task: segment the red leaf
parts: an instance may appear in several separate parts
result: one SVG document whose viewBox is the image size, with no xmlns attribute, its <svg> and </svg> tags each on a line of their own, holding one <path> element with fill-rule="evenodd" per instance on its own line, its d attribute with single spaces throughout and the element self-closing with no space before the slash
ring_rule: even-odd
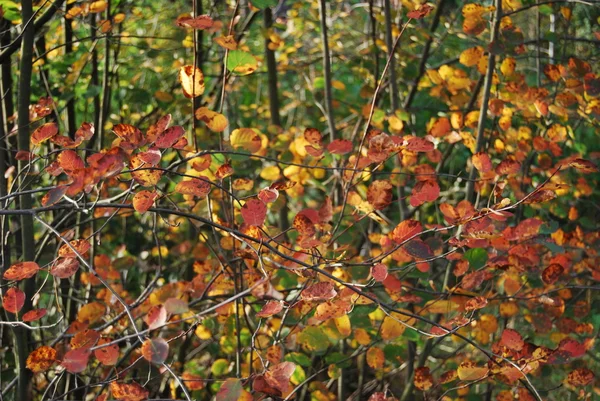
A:
<svg viewBox="0 0 600 401">
<path fill-rule="evenodd" d="M 246 224 L 252 226 L 262 226 L 265 220 L 267 212 L 267 207 L 265 203 L 261 200 L 257 199 L 250 199 L 245 203 L 241 209 L 241 214 Z"/>
<path fill-rule="evenodd" d="M 332 283 L 328 282 L 320 282 L 306 288 L 302 292 L 302 299 L 306 301 L 315 301 L 328 300 L 334 298 L 337 294 L 335 288 Z"/>
<path fill-rule="evenodd" d="M 407 17 L 414 19 L 419 19 L 423 18 L 429 14 L 433 8 L 433 7 L 426 4 L 423 4 L 418 10 L 414 10 L 407 13 Z"/>
<path fill-rule="evenodd" d="M 398 225 L 391 233 L 391 239 L 398 244 L 401 244 L 407 240 L 411 239 L 422 231 L 422 226 L 420 222 L 415 220 L 405 220 Z"/>
<path fill-rule="evenodd" d="M 24 314 L 22 318 L 23 322 L 29 322 L 36 321 L 40 319 L 44 316 L 46 315 L 47 311 L 45 308 L 40 308 L 42 309 L 37 309 L 31 310 Z"/>
<path fill-rule="evenodd" d="M 558 350 L 567 352 L 572 358 L 576 358 L 581 356 L 585 354 L 586 350 L 585 345 L 578 342 L 578 341 L 569 338 L 565 338 L 559 343 Z"/>
<path fill-rule="evenodd" d="M 352 151 L 353 145 L 351 141 L 343 139 L 337 139 L 333 141 L 327 146 L 327 149 L 330 153 L 335 154 L 344 154 L 348 153 Z"/>
<path fill-rule="evenodd" d="M 304 137 L 307 142 L 313 147 L 317 149 L 321 147 L 322 135 L 320 131 L 314 128 L 306 128 L 304 132 Z"/>
<path fill-rule="evenodd" d="M 79 373 L 83 372 L 86 368 L 88 363 L 91 352 L 88 348 L 79 348 L 77 349 L 71 350 L 66 353 L 63 358 L 61 364 L 68 372 L 73 373 Z"/>
<path fill-rule="evenodd" d="M 316 233 L 316 229 L 312 220 L 304 214 L 299 214 L 294 218 L 293 225 L 294 227 L 301 235 L 309 237 L 313 236 Z"/>
<path fill-rule="evenodd" d="M 40 269 L 38 264 L 35 262 L 20 262 L 13 265 L 5 271 L 3 277 L 7 280 L 15 280 L 17 281 L 33 277 L 38 271 Z"/>
<path fill-rule="evenodd" d="M 426 202 L 432 202 L 436 200 L 439 196 L 440 190 L 439 186 L 436 181 L 427 180 L 418 182 L 412 190 L 412 195 L 410 199 L 410 203 L 412 207 L 417 207 L 421 205 Z"/>
<path fill-rule="evenodd" d="M 283 302 L 281 301 L 268 301 L 263 307 L 256 315 L 257 316 L 263 318 L 271 317 L 272 316 L 278 313 L 282 310 L 283 310 Z"/>
<path fill-rule="evenodd" d="M 265 203 L 270 203 L 275 202 L 279 195 L 279 191 L 277 189 L 273 189 L 266 187 L 261 190 L 258 194 L 258 198 Z"/>
<path fill-rule="evenodd" d="M 59 258 L 52 266 L 49 271 L 51 275 L 58 278 L 65 279 L 70 277 L 75 274 L 79 267 L 79 262 L 77 258 L 73 257 L 67 257 L 65 258 Z"/>
<path fill-rule="evenodd" d="M 522 337 L 516 330 L 510 329 L 505 329 L 502 334 L 500 344 L 501 345 L 510 349 L 514 351 L 521 351 L 525 344 Z"/>
<path fill-rule="evenodd" d="M 579 368 L 570 372 L 567 378 L 567 382 L 571 385 L 577 387 L 581 387 L 585 386 L 589 384 L 593 381 L 595 377 L 594 373 L 590 370 L 586 368 Z"/>
<path fill-rule="evenodd" d="M 39 127 L 35 130 L 31 136 L 31 143 L 36 146 L 46 141 L 54 136 L 58 134 L 58 127 L 56 123 L 52 122 L 51 123 L 47 123 Z"/>
<path fill-rule="evenodd" d="M 83 160 L 79 156 L 76 151 L 70 150 L 64 150 L 58 155 L 57 160 L 58 165 L 68 174 L 73 172 L 76 170 L 81 169 L 85 167 Z"/>
<path fill-rule="evenodd" d="M 145 163 L 149 166 L 156 166 L 160 161 L 161 157 L 161 153 L 159 149 L 155 147 L 151 147 L 148 151 L 137 154 L 137 156 L 141 161 Z"/>
<path fill-rule="evenodd" d="M 508 158 L 503 161 L 497 166 L 495 170 L 498 175 L 506 175 L 515 174 L 519 172 L 521 168 L 521 164 L 517 161 L 513 159 Z"/>
<path fill-rule="evenodd" d="M 157 139 L 154 144 L 157 148 L 162 148 L 164 149 L 173 147 L 185 134 L 183 127 L 179 126 L 174 126 L 167 129 L 160 134 L 159 134 Z"/>
<path fill-rule="evenodd" d="M 387 266 L 381 263 L 374 265 L 371 269 L 371 274 L 375 280 L 379 282 L 383 282 L 386 278 L 388 275 L 388 271 Z"/>
<path fill-rule="evenodd" d="M 4 309 L 8 312 L 15 314 L 19 312 L 24 305 L 25 301 L 25 293 L 15 287 L 10 287 L 5 293 L 2 302 Z"/>
<path fill-rule="evenodd" d="M 169 345 L 164 339 L 160 338 L 156 338 L 154 339 L 149 339 L 144 342 L 141 348 L 142 356 L 148 361 L 157 364 L 163 364 L 167 358 L 169 353 Z"/>
</svg>

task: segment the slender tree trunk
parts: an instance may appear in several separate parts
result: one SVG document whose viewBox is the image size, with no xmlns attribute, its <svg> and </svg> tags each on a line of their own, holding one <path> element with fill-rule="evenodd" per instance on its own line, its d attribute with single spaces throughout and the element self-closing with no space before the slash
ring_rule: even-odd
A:
<svg viewBox="0 0 600 401">
<path fill-rule="evenodd" d="M 68 101 L 66 105 L 66 130 L 70 138 L 74 138 L 74 135 L 77 128 L 76 124 L 75 105 L 75 100 L 72 96 Z M 65 55 L 67 57 L 73 53 L 73 32 L 72 21 L 71 19 L 63 18 L 64 28 L 65 50 Z M 66 8 L 67 14 L 72 5 L 72 3 L 67 3 Z"/>
<path fill-rule="evenodd" d="M 334 115 L 333 110 L 332 76 L 331 67 L 331 57 L 328 40 L 327 15 L 327 11 L 326 0 L 319 0 L 320 6 L 320 21 L 323 46 L 323 60 L 325 100 L 326 115 L 330 137 L 330 141 L 336 140 L 336 132 Z"/>
<path fill-rule="evenodd" d="M 478 123 L 475 151 L 476 154 L 482 150 L 484 143 L 485 122 L 487 118 L 488 105 L 495 67 L 495 55 L 490 52 L 484 81 L 483 92 Z M 494 4 L 496 8 L 494 18 L 493 26 L 489 43 L 492 44 L 496 40 L 502 15 L 502 0 L 495 0 Z M 466 200 L 473 202 L 474 200 L 474 180 L 476 172 L 476 169 L 472 167 L 470 172 L 466 190 Z"/>
<path fill-rule="evenodd" d="M 18 117 L 18 134 L 17 138 L 19 150 L 30 151 L 30 127 L 29 112 L 32 74 L 33 68 L 32 63 L 34 48 L 34 25 L 28 23 L 33 17 L 33 9 L 32 0 L 21 0 L 21 11 L 22 23 L 25 27 L 22 33 L 21 56 L 19 67 Z M 15 328 L 15 349 L 18 365 L 18 385 L 16 399 L 21 400 L 31 399 L 31 390 L 30 385 L 31 373 L 26 367 L 26 359 L 29 353 L 29 332 L 21 328 Z M 21 215 L 21 243 L 23 260 L 27 261 L 35 259 L 35 249 L 33 219 L 31 215 Z M 24 192 L 30 189 L 30 181 L 28 175 L 23 173 L 28 169 L 28 161 L 19 160 L 18 165 L 19 177 L 19 189 Z M 31 299 L 35 286 L 35 278 L 25 279 L 24 290 L 26 298 L 22 313 L 27 312 L 31 307 Z M 24 210 L 33 208 L 33 202 L 30 194 L 25 194 L 20 197 L 20 207 Z"/>
</svg>

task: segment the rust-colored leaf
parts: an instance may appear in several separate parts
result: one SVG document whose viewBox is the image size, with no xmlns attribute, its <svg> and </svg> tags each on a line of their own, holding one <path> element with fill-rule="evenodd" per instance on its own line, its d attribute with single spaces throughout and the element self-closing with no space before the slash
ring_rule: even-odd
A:
<svg viewBox="0 0 600 401">
<path fill-rule="evenodd" d="M 264 376 L 265 381 L 272 387 L 279 390 L 283 394 L 287 393 L 290 388 L 290 379 L 295 370 L 296 366 L 293 362 L 283 362 L 274 366 L 267 371 Z"/>
<path fill-rule="evenodd" d="M 320 282 L 306 288 L 302 292 L 302 299 L 305 301 L 319 301 L 328 300 L 334 298 L 337 294 L 335 288 L 332 283 L 328 282 Z"/>
<path fill-rule="evenodd" d="M 427 202 L 432 202 L 436 200 L 439 196 L 440 192 L 440 187 L 436 181 L 427 180 L 418 182 L 412 189 L 412 195 L 410 199 L 410 203 L 412 207 L 417 207 Z"/>
<path fill-rule="evenodd" d="M 352 151 L 353 145 L 351 141 L 343 139 L 337 139 L 333 141 L 327 146 L 327 149 L 330 153 L 335 154 L 344 154 L 348 153 Z"/>
<path fill-rule="evenodd" d="M 165 324 L 168 318 L 166 308 L 162 305 L 155 305 L 149 310 L 147 314 L 144 318 L 144 320 L 148 325 L 150 330 L 157 328 Z"/>
<path fill-rule="evenodd" d="M 570 162 L 569 165 L 584 173 L 594 173 L 599 171 L 598 167 L 593 163 L 590 161 L 583 159 L 578 158 Z"/>
<path fill-rule="evenodd" d="M 159 134 L 154 144 L 157 148 L 164 149 L 170 148 L 174 146 L 185 134 L 185 130 L 180 126 L 173 126 L 168 128 Z"/>
<path fill-rule="evenodd" d="M 283 302 L 281 301 L 268 301 L 263 307 L 256 315 L 257 316 L 261 318 L 265 318 L 270 317 L 278 313 L 282 310 L 283 310 Z"/>
<path fill-rule="evenodd" d="M 177 18 L 176 23 L 179 27 L 191 28 L 197 30 L 202 30 L 210 28 L 213 26 L 214 22 L 209 15 L 200 15 L 195 17 L 187 16 L 181 16 Z"/>
<path fill-rule="evenodd" d="M 379 210 L 383 209 L 389 205 L 392 201 L 393 195 L 392 191 L 393 187 L 389 181 L 385 180 L 377 180 L 372 182 L 367 191 L 367 201 L 372 205 L 374 209 Z"/>
<path fill-rule="evenodd" d="M 593 381 L 595 377 L 594 373 L 590 370 L 586 368 L 579 368 L 570 372 L 567 377 L 567 382 L 571 385 L 577 387 L 581 387 L 585 386 L 589 384 Z"/>
<path fill-rule="evenodd" d="M 492 170 L 493 166 L 490 157 L 487 153 L 479 152 L 472 156 L 472 162 L 475 167 L 479 172 L 483 174 L 488 172 Z"/>
<path fill-rule="evenodd" d="M 387 266 L 381 263 L 378 263 L 371 268 L 371 274 L 374 280 L 378 281 L 379 282 L 383 282 L 386 278 L 388 275 L 388 271 Z"/>
<path fill-rule="evenodd" d="M 42 199 L 41 202 L 44 207 L 51 206 L 55 204 L 63 198 L 68 189 L 68 185 L 61 185 L 52 189 L 45 194 Z"/>
<path fill-rule="evenodd" d="M 414 19 L 421 19 L 428 15 L 431 11 L 433 7 L 427 4 L 423 4 L 417 10 L 413 10 L 407 13 L 407 17 Z"/>
<path fill-rule="evenodd" d="M 34 131 L 31 136 L 31 144 L 36 146 L 44 142 L 58 134 L 58 127 L 56 123 L 52 122 L 41 125 Z"/>
<path fill-rule="evenodd" d="M 549 285 L 553 284 L 558 280 L 565 270 L 563 266 L 559 264 L 555 263 L 546 267 L 542 273 L 542 279 L 545 283 Z"/>
<path fill-rule="evenodd" d="M 77 316 L 77 321 L 84 323 L 93 324 L 98 321 L 102 319 L 106 311 L 106 306 L 99 302 L 91 302 L 84 305 L 79 309 Z"/>
</svg>

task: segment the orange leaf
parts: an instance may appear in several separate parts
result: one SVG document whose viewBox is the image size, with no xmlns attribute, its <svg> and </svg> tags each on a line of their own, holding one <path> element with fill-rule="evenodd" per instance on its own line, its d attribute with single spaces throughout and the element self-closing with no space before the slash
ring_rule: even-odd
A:
<svg viewBox="0 0 600 401">
<path fill-rule="evenodd" d="M 212 111 L 206 107 L 199 107 L 195 112 L 195 118 L 204 122 L 208 127 L 212 131 L 217 132 L 221 132 L 225 130 L 228 124 L 227 118 L 223 115 L 219 113 Z"/>
<path fill-rule="evenodd" d="M 481 379 L 487 375 L 490 370 L 486 367 L 481 367 L 477 366 L 475 362 L 470 361 L 466 361 L 461 364 L 457 370 L 457 373 L 460 380 L 465 381 L 472 381 Z"/>
<path fill-rule="evenodd" d="M 27 368 L 36 373 L 43 372 L 49 369 L 56 361 L 57 356 L 57 352 L 54 348 L 47 346 L 41 346 L 35 350 L 30 353 L 27 359 L 26 364 Z"/>
<path fill-rule="evenodd" d="M 211 186 L 208 180 L 204 177 L 200 177 L 198 178 L 194 178 L 190 180 L 182 181 L 177 184 L 174 191 L 186 195 L 191 195 L 199 197 L 204 197 L 208 195 L 211 189 Z"/>
<path fill-rule="evenodd" d="M 35 262 L 20 262 L 13 265 L 5 271 L 3 277 L 7 280 L 15 280 L 17 281 L 33 277 L 38 271 L 40 269 L 38 264 Z"/>
<path fill-rule="evenodd" d="M 155 200 L 159 195 L 154 191 L 142 190 L 135 194 L 132 202 L 135 210 L 140 213 L 144 213 L 150 209 L 153 205 Z"/>
<path fill-rule="evenodd" d="M 483 152 L 479 152 L 472 156 L 472 162 L 474 166 L 479 172 L 483 174 L 488 172 L 492 170 L 493 166 L 489 155 Z"/>
<path fill-rule="evenodd" d="M 111 342 L 108 338 L 103 338 L 99 340 L 99 341 L 97 346 L 101 347 L 94 350 L 94 355 L 103 365 L 108 366 L 112 366 L 116 364 L 119 358 L 119 348 L 117 344 L 105 345 Z"/>
<path fill-rule="evenodd" d="M 149 391 L 145 389 L 138 384 L 134 382 L 127 384 L 123 383 L 119 383 L 115 381 L 110 383 L 110 389 L 113 397 L 120 401 L 142 401 L 147 399 L 149 395 Z"/>
<path fill-rule="evenodd" d="M 415 368 L 414 377 L 414 384 L 416 388 L 422 391 L 426 391 L 430 389 L 433 385 L 433 378 L 428 367 L 421 367 L 416 369 Z"/>
<path fill-rule="evenodd" d="M 414 237 L 422 231 L 422 226 L 420 222 L 415 220 L 405 220 L 398 225 L 391 233 L 391 239 L 398 244 L 400 244 Z"/>
<path fill-rule="evenodd" d="M 423 18 L 429 14 L 433 8 L 432 6 L 425 4 L 424 4 L 417 10 L 413 10 L 407 13 L 407 17 L 414 19 L 419 19 Z"/>
</svg>

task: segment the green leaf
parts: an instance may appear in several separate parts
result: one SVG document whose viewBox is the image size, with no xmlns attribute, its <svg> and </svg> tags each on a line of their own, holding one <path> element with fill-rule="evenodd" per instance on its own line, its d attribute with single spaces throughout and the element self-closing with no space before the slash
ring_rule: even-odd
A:
<svg viewBox="0 0 600 401">
<path fill-rule="evenodd" d="M 487 262 L 488 258 L 488 254 L 486 250 L 482 248 L 474 248 L 467 251 L 464 255 L 465 259 L 468 261 L 471 268 L 476 269 L 482 268 Z"/>
<path fill-rule="evenodd" d="M 241 76 L 250 74 L 255 71 L 258 67 L 258 63 L 255 57 L 249 53 L 244 51 L 238 50 L 234 50 L 229 52 L 227 59 L 227 69 L 237 75 Z"/>
<path fill-rule="evenodd" d="M 307 355 L 296 352 L 291 352 L 293 353 L 286 354 L 284 358 L 285 361 L 292 362 L 296 364 L 301 366 L 308 367 L 312 364 L 311 360 Z"/>
<path fill-rule="evenodd" d="M 553 233 L 557 231 L 559 227 L 559 223 L 557 221 L 551 220 L 541 226 L 539 230 L 539 234 L 548 235 Z"/>
<path fill-rule="evenodd" d="M 329 346 L 329 339 L 319 327 L 309 326 L 304 329 L 297 337 L 297 341 L 306 348 L 311 351 L 318 352 L 325 351 Z"/>
<path fill-rule="evenodd" d="M 278 4 L 278 0 L 251 0 L 251 4 L 255 7 L 261 9 L 263 9 L 269 7 L 274 7 Z"/>
</svg>

